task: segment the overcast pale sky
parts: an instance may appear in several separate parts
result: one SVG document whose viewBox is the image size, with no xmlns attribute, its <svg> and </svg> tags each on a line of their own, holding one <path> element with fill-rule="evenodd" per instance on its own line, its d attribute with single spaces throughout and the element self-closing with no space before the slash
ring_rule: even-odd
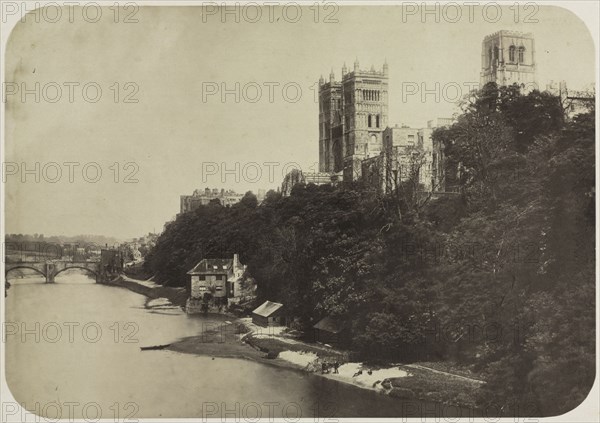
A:
<svg viewBox="0 0 600 423">
<path fill-rule="evenodd" d="M 568 10 L 542 6 L 537 11 L 521 9 L 516 24 L 514 10 L 503 8 L 501 19 L 494 23 L 485 21 L 482 8 L 474 8 L 472 23 L 465 8 L 457 23 L 435 21 L 435 16 L 410 15 L 399 6 L 384 7 L 344 7 L 321 11 L 315 24 L 315 9 L 303 8 L 299 20 L 292 24 L 296 10 L 264 9 L 261 18 L 253 23 L 257 10 L 245 10 L 237 24 L 233 15 L 209 14 L 200 7 L 141 7 L 133 17 L 138 23 L 123 23 L 124 17 L 133 10 L 120 10 L 119 23 L 115 22 L 114 10 L 104 9 L 97 23 L 91 10 L 83 20 L 81 8 L 74 9 L 71 23 L 66 9 L 56 23 L 54 13 L 16 25 L 6 47 L 5 217 L 5 228 L 7 233 L 42 233 L 49 235 L 90 233 L 126 238 L 161 229 L 179 210 L 179 196 L 204 187 L 231 188 L 240 191 L 275 188 L 282 180 L 285 163 L 297 163 L 305 170 L 313 170 L 318 158 L 318 108 L 314 89 L 321 73 L 327 80 L 332 67 L 338 80 L 344 61 L 351 70 L 357 57 L 362 69 L 381 68 L 386 58 L 390 68 L 389 122 L 421 127 L 430 119 L 455 114 L 456 87 L 479 81 L 482 37 L 502 29 L 532 32 L 535 36 L 538 81 L 543 88 L 549 80 L 566 79 L 571 87 L 580 87 L 594 81 L 595 47 L 585 25 Z M 406 96 L 405 86 L 434 90 L 437 82 L 442 98 L 419 93 Z M 21 96 L 23 88 L 35 91 L 39 82 L 39 103 L 33 94 Z M 237 91 L 241 99 L 236 103 L 234 93 L 221 98 L 222 88 Z M 255 162 L 260 165 L 262 179 L 255 180 Z M 521 23 L 530 12 L 538 23 Z M 102 88 L 101 96 L 93 103 L 97 87 Z M 328 14 L 339 22 L 324 23 Z M 22 176 L 23 164 L 33 172 Z M 454 20 L 454 11 L 447 10 L 447 18 Z M 98 166 L 103 175 L 95 177 Z M 74 97 L 69 100 L 69 85 Z"/>
</svg>

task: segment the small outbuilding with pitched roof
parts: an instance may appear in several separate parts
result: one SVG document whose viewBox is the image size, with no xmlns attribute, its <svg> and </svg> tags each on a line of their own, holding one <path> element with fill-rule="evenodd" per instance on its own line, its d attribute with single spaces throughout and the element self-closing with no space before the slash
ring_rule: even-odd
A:
<svg viewBox="0 0 600 423">
<path fill-rule="evenodd" d="M 271 326 L 275 326 L 284 325 L 285 321 L 285 318 L 283 314 L 283 304 L 278 303 L 269 301 L 265 301 L 264 303 L 255 309 L 252 313 L 252 322 L 257 325 L 265 327 Z"/>
<path fill-rule="evenodd" d="M 337 344 L 342 342 L 345 326 L 341 320 L 328 316 L 322 319 L 313 326 L 315 341 L 327 344 Z"/>
</svg>

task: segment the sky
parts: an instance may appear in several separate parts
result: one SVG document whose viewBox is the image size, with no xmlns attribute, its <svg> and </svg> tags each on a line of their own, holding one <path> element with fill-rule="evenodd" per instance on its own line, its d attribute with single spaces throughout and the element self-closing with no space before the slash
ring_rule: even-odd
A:
<svg viewBox="0 0 600 423">
<path fill-rule="evenodd" d="M 97 19 L 93 10 L 63 9 L 60 17 L 51 10 L 16 25 L 6 43 L 4 92 L 5 122 L 3 173 L 5 184 L 5 232 L 56 235 L 99 234 L 125 239 L 160 230 L 179 210 L 179 196 L 207 187 L 240 191 L 277 188 L 286 171 L 296 166 L 307 172 L 318 169 L 318 106 L 315 86 L 321 74 L 327 80 L 332 69 L 338 81 L 344 62 L 351 71 L 357 58 L 361 69 L 381 69 L 385 60 L 389 66 L 389 122 L 424 128 L 430 119 L 456 114 L 458 95 L 467 93 L 469 84 L 479 82 L 482 37 L 502 29 L 531 32 L 535 35 L 538 84 L 543 87 L 551 80 L 565 80 L 575 89 L 595 81 L 595 50 L 592 38 L 582 21 L 566 9 L 542 6 L 535 10 L 503 8 L 496 23 L 495 11 L 475 7 L 472 18 L 464 7 L 458 20 L 454 9 L 440 10 L 439 18 L 399 6 L 359 7 L 346 6 L 316 9 L 264 8 L 258 18 L 256 8 L 238 9 L 239 23 L 234 14 L 207 7 L 141 7 L 137 9 L 103 9 Z"/>
</svg>

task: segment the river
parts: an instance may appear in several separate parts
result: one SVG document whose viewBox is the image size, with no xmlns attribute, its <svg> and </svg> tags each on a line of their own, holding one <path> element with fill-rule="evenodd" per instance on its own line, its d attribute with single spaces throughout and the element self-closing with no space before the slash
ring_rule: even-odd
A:
<svg viewBox="0 0 600 423">
<path fill-rule="evenodd" d="M 144 308 L 146 297 L 121 288 L 99 285 L 84 274 L 64 272 L 56 278 L 56 284 L 45 284 L 42 277 L 8 278 L 12 285 L 8 292 L 4 333 L 6 341 L 6 379 L 14 397 L 26 409 L 49 418 L 82 419 L 108 418 L 114 421 L 144 418 L 228 418 L 251 422 L 256 418 L 285 418 L 289 421 L 318 417 L 321 422 L 327 421 L 326 417 L 382 417 L 419 416 L 423 413 L 433 414 L 432 403 L 421 411 L 422 404 L 397 399 L 311 374 L 267 365 L 247 360 L 190 355 L 165 350 L 141 351 L 140 346 L 170 343 L 186 336 L 198 335 L 202 330 L 215 324 L 214 318 L 187 315 L 177 308 L 151 309 Z"/>
</svg>

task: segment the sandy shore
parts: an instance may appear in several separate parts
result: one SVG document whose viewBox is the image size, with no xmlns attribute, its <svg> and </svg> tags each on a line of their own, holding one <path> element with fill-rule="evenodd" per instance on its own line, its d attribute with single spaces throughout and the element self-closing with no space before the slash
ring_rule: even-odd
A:
<svg viewBox="0 0 600 423">
<path fill-rule="evenodd" d="M 380 384 L 384 380 L 389 378 L 408 377 L 408 372 L 401 370 L 396 366 L 388 369 L 373 369 L 371 375 L 367 373 L 368 369 L 360 363 L 344 363 L 340 365 L 337 374 L 331 372 L 322 374 L 319 369 L 321 360 L 316 352 L 302 351 L 303 343 L 294 344 L 295 350 L 285 350 L 278 352 L 276 358 L 268 358 L 268 351 L 263 351 L 242 340 L 246 336 L 246 340 L 253 335 L 237 333 L 243 322 L 238 321 L 225 325 L 217 331 L 183 339 L 170 345 L 167 349 L 183 353 L 223 358 L 234 358 L 252 360 L 264 364 L 311 373 L 319 376 L 371 390 L 385 392 L 390 391 Z M 361 370 L 361 375 L 353 376 Z M 308 350 L 313 346 L 307 346 Z"/>
</svg>

